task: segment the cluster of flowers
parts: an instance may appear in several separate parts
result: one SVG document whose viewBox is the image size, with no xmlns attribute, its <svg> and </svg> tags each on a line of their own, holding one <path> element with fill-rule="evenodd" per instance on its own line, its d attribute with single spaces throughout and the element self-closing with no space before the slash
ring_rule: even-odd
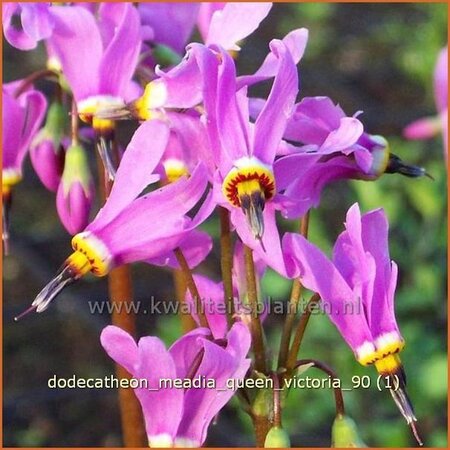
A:
<svg viewBox="0 0 450 450">
<path fill-rule="evenodd" d="M 233 286 L 236 302 L 245 300 L 248 288 L 245 276 L 243 244 L 251 250 L 260 276 L 268 266 L 286 278 L 299 279 L 304 286 L 320 295 L 322 304 L 330 303 L 330 317 L 362 365 L 373 364 L 382 375 L 397 376 L 401 384 L 390 393 L 412 429 L 416 420 L 405 389 L 403 370 L 398 354 L 405 346 L 394 317 L 394 300 L 398 267 L 390 260 L 388 248 L 388 222 L 382 209 L 361 214 L 357 203 L 348 210 L 345 230 L 337 239 L 331 259 L 299 233 L 281 233 L 275 216 L 298 220 L 319 204 L 322 190 L 329 184 L 341 179 L 375 180 L 389 172 L 414 177 L 426 175 L 425 169 L 407 164 L 391 152 L 384 137 L 367 133 L 357 113 L 350 117 L 328 97 L 299 97 L 298 68 L 308 41 L 308 30 L 301 28 L 269 43 L 266 59 L 254 74 L 237 76 L 233 54 L 240 50 L 238 43 L 254 31 L 271 10 L 271 3 L 134 4 L 130 3 L 55 5 L 40 3 L 7 3 L 3 5 L 3 28 L 8 43 L 22 50 L 31 50 L 42 40 L 49 56 L 45 76 L 56 80 L 55 98 L 49 106 L 43 94 L 33 88 L 34 77 L 3 84 L 3 241 L 7 242 L 11 191 L 21 178 L 23 160 L 29 150 L 34 169 L 48 190 L 57 192 L 57 209 L 63 224 L 72 235 L 73 250 L 54 279 L 39 293 L 29 310 L 44 311 L 63 288 L 90 272 L 99 277 L 120 265 L 142 261 L 157 265 L 179 268 L 178 249 L 191 270 L 204 260 L 212 248 L 212 238 L 198 227 L 218 209 L 225 211 L 240 242 L 236 244 L 233 267 Z M 248 318 L 236 315 L 231 326 L 224 315 L 211 310 L 203 322 L 195 315 L 199 327 L 176 341 L 168 351 L 157 337 L 143 337 L 137 346 L 132 337 L 118 327 L 108 326 L 100 338 L 108 354 L 137 378 L 147 377 L 155 388 L 160 378 L 203 376 L 216 379 L 218 389 L 230 378 L 243 379 L 250 370 L 251 329 Z M 150 445 L 200 446 L 205 440 L 209 423 L 235 392 L 229 389 L 135 390 L 142 406 Z M 95 188 L 82 141 L 95 141 L 111 189 L 106 202 L 92 221 L 88 219 Z M 193 275 L 201 297 L 212 298 L 219 305 L 225 302 L 224 286 L 201 275 Z M 136 119 L 141 122 L 124 152 L 115 146 L 116 120 Z M 267 99 L 249 98 L 247 88 L 267 80 L 274 80 Z M 358 315 L 346 315 L 342 305 L 349 302 L 364 304 Z M 73 98 L 72 133 L 67 133 L 67 99 Z M 196 25 L 203 42 L 187 43 Z M 78 130 L 78 118 L 89 125 Z M 12 25 L 18 15 L 22 28 Z"/>
</svg>

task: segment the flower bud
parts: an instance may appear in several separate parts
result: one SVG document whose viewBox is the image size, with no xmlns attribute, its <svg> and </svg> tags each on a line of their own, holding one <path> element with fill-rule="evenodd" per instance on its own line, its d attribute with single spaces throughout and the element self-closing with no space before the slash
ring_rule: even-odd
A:
<svg viewBox="0 0 450 450">
<path fill-rule="evenodd" d="M 33 166 L 38 176 L 45 187 L 51 191 L 56 192 L 61 179 L 64 163 L 64 151 L 61 142 L 64 132 L 67 114 L 62 105 L 55 102 L 50 106 L 45 125 L 36 136 L 33 141 L 30 148 L 30 155 Z"/>
<path fill-rule="evenodd" d="M 266 437 L 264 445 L 265 448 L 290 448 L 291 445 L 289 435 L 284 429 L 280 427 L 274 426 L 269 431 Z"/>
<path fill-rule="evenodd" d="M 368 446 L 360 439 L 358 432 L 355 422 L 349 417 L 344 415 L 338 414 L 335 419 L 332 428 L 332 448 L 362 448 Z"/>
<path fill-rule="evenodd" d="M 62 223 L 68 231 L 73 235 L 83 230 L 88 223 L 90 209 L 94 193 L 94 187 L 85 152 L 82 146 L 78 144 L 73 144 L 67 149 L 66 154 L 64 170 L 57 192 L 57 210 Z"/>
</svg>

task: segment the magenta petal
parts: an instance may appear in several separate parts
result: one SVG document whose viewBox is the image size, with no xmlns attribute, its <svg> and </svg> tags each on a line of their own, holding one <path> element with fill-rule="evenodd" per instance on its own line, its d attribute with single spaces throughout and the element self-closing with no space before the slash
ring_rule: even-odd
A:
<svg viewBox="0 0 450 450">
<path fill-rule="evenodd" d="M 2 138 L 3 148 L 3 168 L 12 168 L 20 172 L 23 160 L 28 150 L 32 140 L 42 123 L 47 106 L 47 102 L 43 94 L 38 91 L 32 90 L 28 90 L 16 99 L 8 93 L 5 85 L 3 91 L 3 134 Z"/>
<path fill-rule="evenodd" d="M 13 46 L 21 50 L 30 50 L 36 47 L 38 41 L 47 38 L 51 35 L 54 24 L 53 19 L 47 4 L 31 3 L 29 4 L 23 3 L 4 3 L 2 6 L 2 16 L 3 28 L 6 40 Z M 20 9 L 20 18 L 22 27 L 21 31 L 11 24 L 13 15 L 18 13 Z"/>
<path fill-rule="evenodd" d="M 214 379 L 216 383 L 216 389 L 188 389 L 185 394 L 185 413 L 179 427 L 178 437 L 188 439 L 193 442 L 201 444 L 205 441 L 208 427 L 213 419 L 234 394 L 235 390 L 226 386 L 229 379 L 242 379 L 250 364 L 250 360 L 244 358 L 250 347 L 249 330 L 243 323 L 235 323 L 230 331 L 230 334 L 238 334 L 239 338 L 232 337 L 233 347 L 229 344 L 225 350 L 218 345 L 207 340 L 203 340 L 204 354 L 200 365 L 195 376 L 203 376 L 209 379 Z M 241 339 L 241 347 L 234 346 Z"/>
<path fill-rule="evenodd" d="M 422 140 L 429 139 L 437 135 L 441 129 L 441 125 L 440 121 L 438 117 L 426 117 L 417 120 L 411 123 L 404 128 L 403 134 L 406 139 L 415 140 Z"/>
<path fill-rule="evenodd" d="M 135 392 L 141 404 L 143 410 L 146 426 L 147 435 L 151 446 L 158 446 L 159 439 L 175 438 L 180 421 L 183 414 L 183 390 L 169 387 L 160 387 L 161 379 L 173 379 L 177 377 L 176 369 L 174 361 L 169 351 L 167 351 L 162 341 L 156 337 L 144 337 L 139 340 L 138 346 L 139 360 L 134 374 L 137 379 L 147 379 L 147 387 L 135 389 Z"/>
<path fill-rule="evenodd" d="M 345 117 L 341 118 L 339 128 L 331 132 L 327 137 L 319 149 L 319 153 L 326 154 L 337 152 L 342 152 L 347 155 L 351 151 L 350 147 L 358 141 L 364 130 L 362 123 L 356 118 Z"/>
<path fill-rule="evenodd" d="M 198 289 L 208 324 L 214 338 L 217 339 L 221 339 L 225 338 L 227 331 L 227 321 L 224 298 L 224 291 L 222 283 L 216 283 L 204 276 L 200 275 L 194 275 L 195 282 Z M 193 312 L 193 317 L 199 326 L 200 324 L 199 319 L 194 300 L 189 291 L 186 292 L 186 300 L 191 307 Z"/>
<path fill-rule="evenodd" d="M 200 6 L 198 3 L 140 3 L 138 8 L 142 24 L 151 28 L 154 34 L 153 39 L 154 43 L 163 44 L 171 48 L 178 53 L 182 53 L 187 42 L 192 33 L 197 17 Z"/>
<path fill-rule="evenodd" d="M 213 243 L 211 237 L 206 233 L 201 231 L 193 230 L 182 237 L 179 241 L 178 247 L 180 248 L 190 268 L 194 268 L 202 262 L 211 251 Z M 169 252 L 147 260 L 146 261 L 147 263 L 160 266 L 168 266 L 174 268 L 179 268 L 178 262 L 173 251 Z"/>
<path fill-rule="evenodd" d="M 54 22 L 51 11 L 48 4 L 42 4 L 38 3 L 30 4 L 22 3 L 21 6 L 22 10 L 21 19 L 24 32 L 29 36 L 36 41 L 46 39 L 51 36 L 54 26 Z"/>
<path fill-rule="evenodd" d="M 219 75 L 216 109 L 218 128 L 220 138 L 223 150 L 232 162 L 244 156 L 250 156 L 250 148 L 248 124 L 248 115 L 244 115 L 242 111 L 239 107 L 236 96 L 236 70 L 234 62 L 230 55 L 226 52 L 222 52 L 222 62 Z"/>
<path fill-rule="evenodd" d="M 394 331 L 398 333 L 398 329 L 394 313 L 394 300 L 397 277 L 397 266 L 390 260 L 388 240 L 388 223 L 386 215 L 382 209 L 378 209 L 370 212 L 363 215 L 361 220 L 362 232 L 362 238 L 365 250 L 372 255 L 376 264 L 376 275 L 374 281 L 374 286 L 373 297 L 369 317 L 372 332 L 376 337 L 384 332 Z"/>
<path fill-rule="evenodd" d="M 3 169 L 13 168 L 16 169 L 20 169 L 17 157 L 21 147 L 21 135 L 20 131 L 23 127 L 25 117 L 24 112 L 15 98 L 6 91 L 3 86 L 2 105 L 2 137 Z"/>
<path fill-rule="evenodd" d="M 202 87 L 203 80 L 198 64 L 198 58 L 204 57 L 204 53 L 209 51 L 203 45 L 197 44 L 191 44 L 187 50 L 187 54 L 183 60 L 176 66 L 167 72 L 164 72 L 157 67 L 155 72 L 161 78 L 152 81 L 150 85 L 152 90 L 164 93 L 152 103 L 151 108 L 167 107 L 178 108 L 189 108 L 194 106 L 201 102 L 203 94 Z"/>
<path fill-rule="evenodd" d="M 122 12 L 121 22 L 116 26 L 114 36 L 105 49 L 99 68 L 99 94 L 106 94 L 124 97 L 125 92 L 137 66 L 141 45 L 141 39 L 139 15 L 135 7 L 130 3 L 125 3 L 114 5 L 108 5 L 109 8 L 121 6 Z"/>
<path fill-rule="evenodd" d="M 136 343 L 130 334 L 118 327 L 110 325 L 104 328 L 100 336 L 101 344 L 110 357 L 117 363 L 124 367 L 131 375 L 134 375 L 137 367 L 139 357 Z"/>
<path fill-rule="evenodd" d="M 438 111 L 440 112 L 448 108 L 448 47 L 445 47 L 440 51 L 436 65 L 434 75 L 434 79 L 435 99 Z"/>
<path fill-rule="evenodd" d="M 77 181 L 70 185 L 69 191 L 65 193 L 64 182 L 62 181 L 59 186 L 57 192 L 56 203 L 58 214 L 62 223 L 69 233 L 73 235 L 83 230 L 87 225 L 89 221 L 89 214 L 95 189 L 91 183 L 89 193 L 86 193 L 81 183 Z"/>
<path fill-rule="evenodd" d="M 200 8 L 198 12 L 197 25 L 203 40 L 206 41 L 208 34 L 212 17 L 215 12 L 224 8 L 226 4 L 225 2 L 203 2 L 200 4 Z"/>
<path fill-rule="evenodd" d="M 99 80 L 99 69 L 103 51 L 102 39 L 94 17 L 87 9 L 77 6 L 66 7 L 59 6 L 52 8 L 55 19 L 54 33 L 50 39 L 51 46 L 61 64 L 65 78 L 67 79 L 77 102 L 90 96 L 98 94 Z"/>
<path fill-rule="evenodd" d="M 220 46 L 227 50 L 239 50 L 237 43 L 249 35 L 258 28 L 260 23 L 268 14 L 272 6 L 272 3 L 257 3 L 244 2 L 240 3 L 226 3 L 225 7 L 221 10 L 217 10 L 213 13 L 206 42 L 207 45 L 215 44 Z"/>
<path fill-rule="evenodd" d="M 203 165 L 199 165 L 190 178 L 182 178 L 176 182 L 137 199 L 129 205 L 109 223 L 100 226 L 95 221 L 88 227 L 88 231 L 93 231 L 105 244 L 114 255 L 118 263 L 132 262 L 144 260 L 162 255 L 177 247 L 182 239 L 186 224 L 184 215 L 197 204 L 205 190 L 207 183 L 206 169 Z"/>
<path fill-rule="evenodd" d="M 210 336 L 210 330 L 206 328 L 197 328 L 183 336 L 173 343 L 169 350 L 170 353 L 174 361 L 176 369 L 176 376 L 179 378 L 186 378 L 191 370 L 194 362 L 198 356 L 200 351 L 202 351 L 204 339 Z"/>
<path fill-rule="evenodd" d="M 305 97 L 301 102 L 297 104 L 293 114 L 287 125 L 284 138 L 306 144 L 322 145 L 330 132 L 339 128 L 341 118 L 345 117 L 345 114 L 340 107 L 335 105 L 329 97 Z"/>
<path fill-rule="evenodd" d="M 298 80 L 297 69 L 291 55 L 283 43 L 278 40 L 273 40 L 270 45 L 273 54 L 278 58 L 279 64 L 278 71 L 273 84 L 269 97 L 255 123 L 253 156 L 255 156 L 263 162 L 270 165 L 273 163 L 279 145 L 284 133 L 287 122 L 292 112 L 298 90 Z"/>
<path fill-rule="evenodd" d="M 292 265 L 291 270 L 299 276 L 302 283 L 306 288 L 319 293 L 324 310 L 328 313 L 331 320 L 339 330 L 346 341 L 354 351 L 363 343 L 373 341 L 363 310 L 353 292 L 337 269 L 327 257 L 317 247 L 310 243 L 301 235 L 287 233 L 283 240 L 283 248 L 288 259 Z M 349 314 L 350 306 L 353 312 Z"/>
<path fill-rule="evenodd" d="M 162 156 L 167 144 L 169 136 L 169 128 L 164 122 L 157 120 L 151 120 L 141 124 L 134 134 L 123 156 L 118 169 L 113 186 L 107 201 L 96 217 L 92 224 L 93 228 L 101 227 L 112 220 L 126 207 L 141 194 L 144 189 L 152 182 L 156 181 L 153 173 Z"/>
<path fill-rule="evenodd" d="M 270 52 L 259 69 L 253 75 L 246 75 L 238 77 L 237 82 L 238 89 L 244 87 L 242 86 L 251 85 L 266 80 L 275 76 L 278 70 L 279 63 L 277 58 L 273 52 Z M 297 65 L 303 56 L 308 39 L 308 31 L 305 27 L 304 28 L 296 29 L 287 34 L 282 40 L 291 55 L 294 62 Z"/>
</svg>

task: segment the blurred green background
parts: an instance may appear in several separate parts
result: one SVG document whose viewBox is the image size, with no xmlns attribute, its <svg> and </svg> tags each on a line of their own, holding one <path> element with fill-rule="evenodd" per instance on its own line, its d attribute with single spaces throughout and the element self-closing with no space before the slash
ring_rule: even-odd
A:
<svg viewBox="0 0 450 450">
<path fill-rule="evenodd" d="M 276 4 L 261 27 L 246 41 L 238 61 L 240 73 L 248 73 L 256 69 L 265 56 L 270 39 L 283 36 L 293 28 L 306 27 L 310 30 L 309 45 L 300 66 L 301 96 L 328 95 L 349 114 L 363 109 L 361 118 L 368 132 L 387 136 L 393 152 L 405 160 L 426 167 L 435 179 L 409 179 L 396 175 L 386 175 L 376 182 L 341 182 L 329 186 L 323 194 L 321 207 L 311 213 L 310 239 L 328 252 L 342 228 L 346 210 L 357 200 L 363 211 L 384 206 L 390 221 L 390 251 L 400 270 L 396 301 L 398 321 L 407 345 L 401 356 L 408 376 L 408 386 L 426 446 L 447 447 L 447 213 L 447 177 L 441 137 L 425 142 L 408 142 L 401 137 L 402 129 L 412 120 L 435 113 L 432 84 L 432 75 L 438 51 L 447 42 L 447 4 Z M 114 368 L 99 343 L 99 332 L 110 321 L 107 315 L 89 315 L 87 300 L 107 299 L 106 280 L 89 278 L 68 289 L 48 312 L 13 324 L 12 318 L 27 305 L 58 268 L 70 250 L 70 239 L 57 219 L 53 195 L 42 188 L 27 161 L 24 181 L 15 189 L 12 216 L 12 255 L 4 259 L 3 289 L 4 295 L 4 446 L 121 446 L 119 415 L 116 392 L 112 390 L 49 390 L 46 382 L 52 375 L 88 377 L 109 375 Z M 387 392 L 379 392 L 373 387 L 345 392 L 347 413 L 357 421 L 363 440 L 372 447 L 398 447 L 414 445 L 410 432 Z M 292 446 L 329 446 L 334 407 L 332 390 L 292 390 L 287 400 L 283 421 L 292 438 Z M 350 387 L 352 374 L 370 375 L 374 385 L 376 370 L 359 366 L 348 347 L 325 316 L 317 315 L 311 318 L 300 357 L 320 359 L 333 367 L 346 387 Z M 250 421 L 234 400 L 220 415 L 217 426 L 211 426 L 207 446 L 247 446 L 253 443 Z M 146 301 L 152 296 L 173 299 L 172 280 L 169 272 L 141 264 L 133 267 L 136 300 Z M 5 82 L 16 79 L 42 67 L 44 63 L 42 48 L 35 52 L 21 53 L 5 44 L 3 57 Z M 180 327 L 176 317 L 138 316 L 139 335 L 156 334 L 171 342 L 179 335 Z M 263 294 L 277 300 L 289 298 L 290 284 L 269 271 L 262 281 Z M 282 318 L 274 315 L 265 321 L 267 340 L 274 355 L 278 348 Z M 200 270 L 219 278 L 218 245 Z M 207 229 L 217 236 L 217 220 L 207 223 Z M 253 92 L 259 96 L 267 93 L 271 85 L 265 85 Z M 42 82 L 39 87 L 51 93 L 51 85 Z M 282 223 L 285 229 L 296 229 L 296 223 Z"/>
</svg>

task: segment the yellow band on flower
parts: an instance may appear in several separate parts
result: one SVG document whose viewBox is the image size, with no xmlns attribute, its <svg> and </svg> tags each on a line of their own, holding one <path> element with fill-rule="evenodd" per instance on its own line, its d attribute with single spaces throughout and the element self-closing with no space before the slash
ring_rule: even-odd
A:
<svg viewBox="0 0 450 450">
<path fill-rule="evenodd" d="M 164 169 L 169 183 L 172 183 L 176 181 L 180 178 L 185 175 L 189 175 L 189 171 L 185 163 L 178 159 L 170 158 L 163 162 Z"/>
<path fill-rule="evenodd" d="M 105 275 L 109 272 L 111 265 L 112 257 L 105 245 L 97 238 L 85 231 L 74 236 L 72 240 L 72 247 L 75 251 L 66 261 L 80 277 L 90 271 L 95 275 L 100 277 Z"/>
<path fill-rule="evenodd" d="M 141 97 L 132 103 L 133 114 L 140 120 L 148 120 L 156 118 L 160 116 L 159 112 L 155 110 L 162 107 L 166 100 L 167 94 L 165 86 L 161 83 L 157 81 L 154 81 L 147 84 L 145 88 L 144 93 Z"/>
<path fill-rule="evenodd" d="M 374 344 L 368 342 L 362 345 L 357 351 L 357 359 L 360 364 L 365 365 L 376 364 L 379 362 L 380 368 L 383 364 L 392 365 L 392 360 L 391 356 L 395 356 L 405 347 L 405 343 L 401 337 L 395 332 L 388 333 L 384 333 L 376 339 Z M 383 361 L 388 361 L 385 363 L 381 362 Z"/>
<path fill-rule="evenodd" d="M 390 355 L 383 357 L 375 362 L 374 364 L 377 370 L 381 374 L 391 374 L 396 373 L 401 366 L 401 362 L 400 358 L 398 354 L 390 354 Z"/>
</svg>

